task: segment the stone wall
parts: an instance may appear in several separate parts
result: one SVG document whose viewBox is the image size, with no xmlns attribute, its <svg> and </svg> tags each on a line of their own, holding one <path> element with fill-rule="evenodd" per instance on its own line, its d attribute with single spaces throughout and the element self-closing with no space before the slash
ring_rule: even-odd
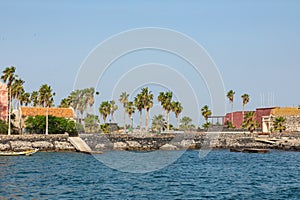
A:
<svg viewBox="0 0 300 200">
<path fill-rule="evenodd" d="M 69 143 L 68 138 L 68 134 L 59 134 L 47 135 L 35 134 L 33 135 L 0 135 L 0 151 L 21 151 L 38 148 L 41 151 L 75 151 L 75 148 Z"/>
<path fill-rule="evenodd" d="M 164 150 L 196 149 L 207 148 L 268 148 L 272 149 L 295 150 L 300 150 L 300 134 L 288 135 L 278 135 L 266 136 L 269 138 L 282 138 L 274 144 L 270 144 L 256 141 L 260 136 L 255 134 L 245 133 L 208 133 L 210 134 L 202 133 L 191 133 L 189 134 L 119 134 L 84 134 L 79 136 L 91 147 L 92 151 L 111 150 L 135 150 L 139 151 Z"/>
</svg>

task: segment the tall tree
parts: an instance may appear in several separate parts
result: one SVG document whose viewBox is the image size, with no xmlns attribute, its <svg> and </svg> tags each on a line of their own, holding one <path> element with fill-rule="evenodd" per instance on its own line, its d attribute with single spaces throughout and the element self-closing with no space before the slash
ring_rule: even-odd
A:
<svg viewBox="0 0 300 200">
<path fill-rule="evenodd" d="M 205 105 L 201 110 L 201 113 L 205 120 L 207 124 L 208 122 L 208 117 L 211 116 L 212 113 L 208 106 L 209 105 Z"/>
<path fill-rule="evenodd" d="M 153 115 L 151 129 L 157 132 L 157 131 L 161 132 L 162 131 L 166 128 L 165 124 L 165 120 L 163 115 L 155 115 L 154 117 Z"/>
<path fill-rule="evenodd" d="M 145 131 L 148 132 L 149 115 L 149 110 L 152 108 L 153 104 L 153 95 L 151 91 L 149 91 L 148 87 L 144 87 L 146 88 L 142 88 L 141 95 L 143 103 L 143 106 L 145 110 Z"/>
<path fill-rule="evenodd" d="M 31 102 L 30 97 L 30 93 L 26 92 L 22 94 L 20 103 L 22 107 L 24 103 L 25 106 L 28 106 Z"/>
<path fill-rule="evenodd" d="M 135 109 L 136 109 L 133 102 L 131 101 L 129 101 L 126 106 L 126 111 L 128 115 L 129 119 L 131 119 L 133 114 L 135 113 Z M 131 128 L 133 128 L 132 126 Z"/>
<path fill-rule="evenodd" d="M 44 84 L 40 86 L 39 92 L 39 96 L 38 98 L 39 104 L 46 108 L 46 135 L 48 135 L 48 108 L 53 106 L 54 102 L 53 96 L 56 94 L 52 92 L 52 89 L 49 85 L 45 84 Z"/>
<path fill-rule="evenodd" d="M 166 112 L 167 124 L 167 129 L 169 132 L 170 128 L 170 119 L 169 115 L 171 110 L 172 110 L 172 96 L 173 96 L 172 92 L 168 91 L 164 93 L 160 93 L 160 95 L 158 97 L 158 101 L 160 101 L 163 108 Z"/>
<path fill-rule="evenodd" d="M 134 104 L 136 108 L 139 112 L 139 120 L 140 126 L 139 124 L 140 128 L 140 133 L 142 130 L 142 111 L 144 106 L 143 101 L 143 99 L 141 94 L 137 94 L 137 95 L 134 99 Z"/>
<path fill-rule="evenodd" d="M 38 98 L 39 104 L 40 105 L 43 107 L 52 107 L 54 105 L 54 101 L 53 96 L 55 96 L 55 94 L 52 90 L 51 86 L 47 85 L 48 84 L 44 84 L 40 86 L 39 90 L 39 94 Z"/>
<path fill-rule="evenodd" d="M 235 92 L 233 90 L 229 90 L 231 91 L 228 91 L 227 96 L 228 99 L 231 104 L 231 120 L 232 124 L 234 124 L 233 121 L 234 120 L 233 117 L 233 112 L 234 102 L 234 98 Z"/>
<path fill-rule="evenodd" d="M 1 78 L 7 85 L 8 93 L 9 93 L 8 98 L 8 103 L 9 101 L 8 108 L 8 116 L 7 120 L 9 124 L 8 131 L 8 135 L 10 135 L 11 127 L 11 121 L 10 123 L 11 115 L 10 113 L 11 109 L 12 97 L 11 90 L 11 86 L 16 78 L 15 71 L 16 70 L 14 66 L 10 66 L 12 67 L 8 67 L 3 70 Z"/>
<path fill-rule="evenodd" d="M 245 110 L 244 112 L 245 105 L 249 103 L 250 99 L 250 96 L 248 94 L 244 94 L 241 96 L 242 100 L 242 110 L 243 108 L 242 113 L 244 119 L 244 114 Z"/>
<path fill-rule="evenodd" d="M 35 107 L 39 105 L 38 97 L 39 95 L 37 91 L 34 91 L 31 93 L 30 100 L 32 102 L 32 106 Z"/>
<path fill-rule="evenodd" d="M 117 106 L 114 100 L 112 100 L 110 101 L 111 109 L 111 119 L 113 123 L 114 121 L 114 115 L 115 111 L 119 110 L 118 109 L 118 104 Z"/>
<path fill-rule="evenodd" d="M 99 108 L 99 112 L 102 116 L 104 121 L 104 124 L 106 124 L 106 120 L 108 115 L 110 115 L 111 111 L 111 106 L 109 102 L 107 101 L 105 101 L 101 103 Z"/>
<path fill-rule="evenodd" d="M 190 117 L 186 116 L 185 116 L 181 118 L 180 123 L 180 128 L 184 130 L 194 128 L 196 127 L 192 124 L 191 125 L 192 119 Z"/>
<path fill-rule="evenodd" d="M 70 97 L 66 98 L 63 98 L 60 103 L 59 107 L 62 108 L 69 108 L 71 105 L 71 101 Z"/>
<path fill-rule="evenodd" d="M 124 113 L 124 132 L 126 129 L 126 106 L 129 100 L 128 101 L 129 96 L 130 95 L 125 92 L 122 92 L 122 93 L 119 98 L 119 103 L 120 101 L 123 105 Z"/>
<path fill-rule="evenodd" d="M 180 102 L 176 101 L 178 102 L 173 101 L 172 104 L 172 111 L 174 112 L 176 119 L 177 127 L 179 130 L 179 114 L 182 112 L 183 108 Z"/>
<path fill-rule="evenodd" d="M 87 88 L 86 91 L 86 96 L 87 102 L 89 106 L 90 110 L 91 111 L 89 111 L 91 115 L 93 111 L 93 107 L 95 100 L 94 93 L 95 95 L 95 88 L 91 87 L 92 88 Z"/>
</svg>

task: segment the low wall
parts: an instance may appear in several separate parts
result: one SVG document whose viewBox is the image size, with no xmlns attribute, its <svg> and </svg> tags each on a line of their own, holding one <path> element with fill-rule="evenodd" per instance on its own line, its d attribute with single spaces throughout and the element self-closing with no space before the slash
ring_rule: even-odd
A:
<svg viewBox="0 0 300 200">
<path fill-rule="evenodd" d="M 270 144 L 256 141 L 256 139 L 262 137 L 255 134 L 247 133 L 233 133 L 227 132 L 225 133 L 206 133 L 172 134 L 96 134 L 81 134 L 80 137 L 90 146 L 93 151 L 110 150 L 135 150 L 139 151 L 160 150 L 171 150 L 190 149 L 213 148 L 265 148 L 300 151 L 300 134 L 287 134 L 267 136 L 267 139 L 282 138 L 277 140 L 274 144 Z"/>
<path fill-rule="evenodd" d="M 25 150 L 38 148 L 41 151 L 75 151 L 75 149 L 70 143 L 68 140 L 68 134 L 57 134 L 49 135 L 35 134 L 33 135 L 0 135 L 0 150 L 3 151 L 23 151 Z"/>
</svg>

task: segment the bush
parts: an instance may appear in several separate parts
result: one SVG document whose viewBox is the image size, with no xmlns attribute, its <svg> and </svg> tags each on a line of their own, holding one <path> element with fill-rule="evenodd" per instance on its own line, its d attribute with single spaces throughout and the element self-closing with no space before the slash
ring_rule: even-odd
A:
<svg viewBox="0 0 300 200">
<path fill-rule="evenodd" d="M 0 121 L 0 134 L 7 134 L 8 132 L 8 126 L 5 121 L 1 120 Z"/>
<path fill-rule="evenodd" d="M 63 134 L 67 132 L 71 136 L 77 136 L 78 134 L 76 123 L 72 120 L 70 120 L 65 118 L 55 117 L 50 115 L 49 117 L 48 115 L 48 133 L 51 134 Z M 41 134 L 45 134 L 46 126 L 46 117 L 44 116 L 37 116 L 33 117 L 29 117 L 25 120 L 25 124 L 26 130 L 27 131 L 31 133 Z"/>
</svg>

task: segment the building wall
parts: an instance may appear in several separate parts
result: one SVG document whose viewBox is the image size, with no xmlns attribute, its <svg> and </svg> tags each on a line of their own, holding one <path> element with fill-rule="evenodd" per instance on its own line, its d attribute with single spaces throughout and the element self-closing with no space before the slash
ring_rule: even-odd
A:
<svg viewBox="0 0 300 200">
<path fill-rule="evenodd" d="M 257 108 L 256 111 L 256 119 L 259 124 L 259 127 L 262 128 L 263 128 L 262 123 L 263 119 L 261 119 L 265 116 L 270 116 L 272 109 L 276 108 L 275 107 L 272 107 L 268 108 Z"/>
<path fill-rule="evenodd" d="M 8 92 L 6 84 L 0 82 L 0 119 L 5 120 L 7 119 L 8 113 Z"/>
<path fill-rule="evenodd" d="M 237 111 L 239 112 L 233 112 L 233 124 L 235 128 L 242 128 L 243 118 L 243 116 L 242 111 Z M 232 117 L 231 113 L 227 113 L 224 119 L 224 123 L 225 125 L 227 121 L 231 121 L 232 123 Z M 249 111 L 245 111 L 246 114 Z"/>
</svg>

